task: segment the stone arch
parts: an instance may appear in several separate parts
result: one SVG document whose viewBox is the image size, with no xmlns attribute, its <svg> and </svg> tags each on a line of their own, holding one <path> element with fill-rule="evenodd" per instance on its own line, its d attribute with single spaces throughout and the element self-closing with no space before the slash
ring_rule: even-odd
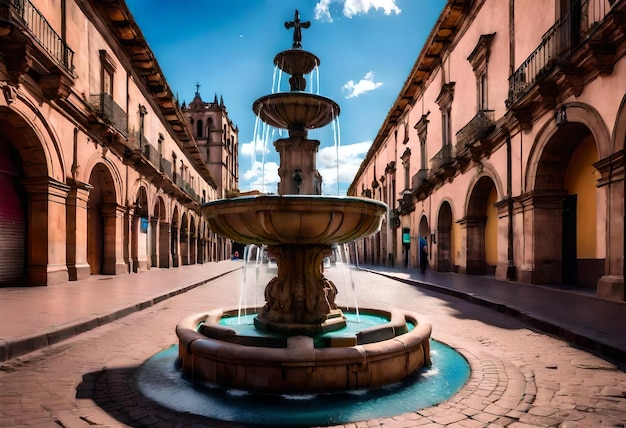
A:
<svg viewBox="0 0 626 428">
<path fill-rule="evenodd" d="M 452 247 L 452 224 L 453 220 L 452 209 L 450 202 L 445 200 L 440 203 L 437 219 L 436 233 L 437 257 L 436 270 L 445 272 L 452 271 L 454 262 Z"/>
<path fill-rule="evenodd" d="M 116 269 L 118 248 L 121 244 L 118 239 L 121 234 L 121 221 L 117 221 L 119 217 L 115 181 L 108 165 L 104 162 L 97 162 L 91 170 L 88 182 L 92 186 L 87 203 L 87 260 L 90 266 L 90 274 L 114 274 L 118 273 Z"/>
<path fill-rule="evenodd" d="M 100 164 L 104 166 L 110 173 L 116 197 L 114 202 L 120 205 L 124 205 L 122 198 L 124 185 L 124 181 L 118 169 L 113 162 L 113 161 L 106 156 L 107 149 L 103 147 L 103 153 L 94 153 L 89 159 L 85 167 L 85 178 L 87 183 L 95 167 Z"/>
<path fill-rule="evenodd" d="M 549 143 L 555 141 L 555 135 L 558 140 L 564 141 L 568 138 L 579 139 L 580 135 L 575 132 L 591 133 L 596 143 L 599 159 L 603 159 L 611 155 L 612 149 L 610 134 L 606 125 L 596 109 L 589 105 L 577 102 L 564 104 L 567 120 L 564 126 L 557 127 L 553 120 L 548 120 L 538 133 L 530 153 L 526 167 L 525 182 L 525 191 L 530 192 L 537 189 L 537 177 L 541 181 L 542 166 L 549 166 L 546 162 L 555 162 L 550 158 L 545 157 L 546 153 L 559 156 L 557 147 L 553 146 L 549 152 L 545 151 Z M 544 183 L 550 180 L 543 180 Z"/>
<path fill-rule="evenodd" d="M 432 257 L 432 240 L 430 239 L 431 235 L 429 220 L 426 214 L 423 212 L 420 216 L 418 224 L 417 235 L 415 243 L 416 253 L 416 264 L 419 265 L 421 257 L 420 246 L 420 237 L 425 237 L 429 250 L 427 256 L 426 256 L 429 261 L 429 264 Z"/>
<path fill-rule="evenodd" d="M 180 264 L 179 247 L 179 213 L 178 206 L 175 205 L 173 209 L 171 221 L 170 226 L 170 248 L 172 259 L 172 266 L 177 268 Z"/>
<path fill-rule="evenodd" d="M 181 265 L 189 265 L 189 243 L 190 239 L 189 232 L 189 214 L 185 210 L 182 214 L 180 225 L 179 235 L 180 245 L 180 249 Z"/>
<path fill-rule="evenodd" d="M 0 106 L 0 144 L 3 148 L 1 155 L 11 167 L 4 169 L 2 190 L 4 210 L 0 220 L 4 225 L 3 231 L 7 232 L 6 227 L 13 225 L 11 232 L 12 240 L 10 253 L 5 251 L 0 260 L 0 276 L 6 275 L 11 285 L 48 285 L 65 282 L 69 279 L 66 261 L 66 254 L 52 249 L 66 244 L 66 229 L 50 228 L 50 223 L 58 224 L 66 218 L 65 205 L 70 188 L 60 180 L 64 179 L 62 163 L 54 135 L 36 109 L 32 109 L 25 99 L 18 96 L 12 107 Z M 24 110 L 34 114 L 34 121 L 29 119 L 19 110 Z"/>
<path fill-rule="evenodd" d="M 526 193 L 523 199 L 524 211 L 524 222 L 533 225 L 532 236 L 525 235 L 525 268 L 520 271 L 520 279 L 526 282 L 539 283 L 584 283 L 594 287 L 602 274 L 604 261 L 594 253 L 593 257 L 581 260 L 577 248 L 583 224 L 578 221 L 583 205 L 578 203 L 579 194 L 566 183 L 566 177 L 572 175 L 571 169 L 580 147 L 589 146 L 595 153 L 585 167 L 595 173 L 597 160 L 610 156 L 611 145 L 608 131 L 601 117 L 593 107 L 579 103 L 564 104 L 567 121 L 559 126 L 550 120 L 539 133 L 530 154 L 526 174 Z M 581 174 L 582 179 L 587 180 L 592 191 L 591 196 L 585 194 L 584 209 L 594 211 L 593 225 L 586 225 L 595 229 L 597 224 L 605 224 L 607 216 L 606 208 L 596 203 L 598 199 L 606 191 L 602 189 L 596 189 L 596 178 L 591 174 Z M 592 247 L 596 249 L 595 237 Z"/>
<path fill-rule="evenodd" d="M 189 264 L 195 264 L 197 261 L 197 244 L 198 240 L 196 228 L 196 221 L 193 215 L 190 216 L 189 237 Z"/>
<path fill-rule="evenodd" d="M 150 245 L 149 208 L 147 188 L 142 183 L 134 193 L 134 198 L 131 204 L 132 210 L 132 215 L 130 218 L 131 223 L 130 227 L 131 259 L 132 272 L 137 272 L 148 269 L 148 253 Z"/>
<path fill-rule="evenodd" d="M 625 148 L 626 144 L 626 95 L 625 95 L 619 107 L 618 112 L 615 123 L 613 135 L 613 148 L 612 153 L 616 153 Z"/>
<path fill-rule="evenodd" d="M 495 227 L 497 233 L 497 214 L 494 203 L 498 200 L 498 189 L 492 173 L 486 172 L 474 178 L 471 184 L 466 203 L 466 215 L 460 222 L 465 232 L 464 241 L 465 265 L 462 269 L 463 273 L 477 275 L 481 275 L 495 272 L 496 263 L 488 263 L 487 252 L 495 252 L 497 258 L 497 234 L 492 235 L 491 231 Z"/>
<path fill-rule="evenodd" d="M 16 146 L 22 159 L 28 159 L 28 166 L 25 170 L 26 177 L 50 177 L 61 182 L 65 181 L 66 173 L 63 152 L 54 128 L 48 124 L 40 109 L 18 91 L 15 100 L 10 107 L 0 106 L 0 120 L 3 133 L 9 140 L 17 142 Z"/>
<path fill-rule="evenodd" d="M 170 265 L 169 257 L 170 233 L 170 224 L 167 220 L 167 216 L 166 207 L 162 196 L 157 194 L 154 199 L 153 215 L 150 220 L 151 228 L 153 232 L 151 236 L 151 266 L 156 267 L 169 267 Z"/>
</svg>

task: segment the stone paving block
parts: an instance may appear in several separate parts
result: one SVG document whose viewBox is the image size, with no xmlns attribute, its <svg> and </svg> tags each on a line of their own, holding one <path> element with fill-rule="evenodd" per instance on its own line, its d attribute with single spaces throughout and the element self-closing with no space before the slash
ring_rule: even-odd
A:
<svg viewBox="0 0 626 428">
<path fill-rule="evenodd" d="M 474 419 L 482 422 L 486 424 L 489 423 L 496 421 L 498 418 L 498 416 L 493 414 L 487 413 L 482 412 L 472 416 L 472 419 Z"/>
<path fill-rule="evenodd" d="M 462 420 L 466 419 L 465 415 L 460 413 L 450 411 L 452 412 L 446 412 L 442 414 L 433 415 L 431 418 L 434 422 L 444 425 L 448 425 Z"/>
</svg>

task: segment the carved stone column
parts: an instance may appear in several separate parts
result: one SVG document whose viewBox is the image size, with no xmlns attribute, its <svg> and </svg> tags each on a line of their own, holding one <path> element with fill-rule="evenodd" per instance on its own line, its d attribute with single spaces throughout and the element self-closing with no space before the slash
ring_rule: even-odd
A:
<svg viewBox="0 0 626 428">
<path fill-rule="evenodd" d="M 598 188 L 606 191 L 606 248 L 605 269 L 604 274 L 599 280 L 597 286 L 597 297 L 613 300 L 626 301 L 626 288 L 624 284 L 624 237 L 625 208 L 624 204 L 625 192 L 624 152 L 620 151 L 607 158 L 597 162 L 594 166 L 601 173 L 601 177 L 598 181 Z"/>
<path fill-rule="evenodd" d="M 66 255 L 67 236 L 66 205 L 70 187 L 63 183 L 49 177 L 39 177 L 22 179 L 23 186 L 28 193 L 28 229 L 26 281 L 32 285 L 52 285 L 67 282 L 69 278 Z"/>
<path fill-rule="evenodd" d="M 523 234 L 523 244 L 522 265 L 519 270 L 518 277 L 520 282 L 537 284 L 562 282 L 562 249 L 563 235 L 562 231 L 563 219 L 563 201 L 566 195 L 564 191 L 558 190 L 556 191 L 530 192 L 519 197 L 523 212 L 523 230 L 528 232 Z"/>
<path fill-rule="evenodd" d="M 162 221 L 159 224 L 159 242 L 158 263 L 159 267 L 164 268 L 168 268 L 172 266 L 172 261 L 170 245 L 171 240 L 170 229 L 170 223 Z"/>
<path fill-rule="evenodd" d="M 67 237 L 66 254 L 68 271 L 70 280 L 79 280 L 84 279 L 90 276 L 90 267 L 87 260 L 87 204 L 90 190 L 93 188 L 90 184 L 71 179 L 69 181 L 71 188 L 68 195 L 67 204 Z"/>
<path fill-rule="evenodd" d="M 158 259 L 159 251 L 159 244 L 160 242 L 159 237 L 160 233 L 159 218 L 157 217 L 151 217 L 150 220 L 150 267 L 159 267 L 159 257 Z"/>
<path fill-rule="evenodd" d="M 129 272 L 127 263 L 124 262 L 123 255 L 123 238 L 124 218 L 128 208 L 114 203 L 102 204 L 102 213 L 104 225 L 104 250 L 102 266 L 102 274 L 116 275 Z"/>
</svg>

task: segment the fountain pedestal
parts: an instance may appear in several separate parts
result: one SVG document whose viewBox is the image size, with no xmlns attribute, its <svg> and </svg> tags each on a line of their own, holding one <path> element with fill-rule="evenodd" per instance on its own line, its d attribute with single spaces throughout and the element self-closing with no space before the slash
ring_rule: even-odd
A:
<svg viewBox="0 0 626 428">
<path fill-rule="evenodd" d="M 346 324 L 345 318 L 335 303 L 337 289 L 332 282 L 324 277 L 321 268 L 323 259 L 332 254 L 332 245 L 317 245 L 305 246 L 295 245 L 277 246 L 273 245 L 267 248 L 269 254 L 275 258 L 278 266 L 278 274 L 267 285 L 265 291 L 266 304 L 255 320 L 255 326 L 260 329 L 292 335 L 315 335 L 344 328 Z"/>
</svg>

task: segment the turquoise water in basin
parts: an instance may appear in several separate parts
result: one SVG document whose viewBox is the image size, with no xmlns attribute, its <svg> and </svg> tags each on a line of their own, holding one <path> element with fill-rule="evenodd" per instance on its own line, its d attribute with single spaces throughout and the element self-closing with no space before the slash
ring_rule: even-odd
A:
<svg viewBox="0 0 626 428">
<path fill-rule="evenodd" d="M 262 394 L 226 389 L 209 385 L 196 385 L 186 379 L 177 364 L 178 349 L 175 345 L 153 356 L 140 366 L 137 373 L 138 386 L 144 395 L 166 407 L 177 411 L 195 414 L 218 420 L 257 425 L 278 426 L 313 426 L 341 424 L 371 419 L 388 417 L 427 408 L 446 400 L 460 390 L 469 378 L 470 371 L 468 363 L 458 352 L 442 343 L 431 339 L 431 352 L 432 366 L 423 368 L 413 376 L 401 382 L 376 389 L 324 394 L 290 395 Z"/>
</svg>

